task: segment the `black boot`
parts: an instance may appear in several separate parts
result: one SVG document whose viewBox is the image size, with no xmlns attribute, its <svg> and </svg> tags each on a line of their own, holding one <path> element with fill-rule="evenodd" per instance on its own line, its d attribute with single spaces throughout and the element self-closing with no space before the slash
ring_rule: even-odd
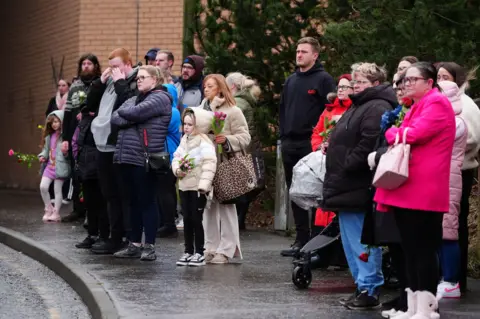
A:
<svg viewBox="0 0 480 319">
<path fill-rule="evenodd" d="M 79 221 L 83 221 L 85 217 L 85 214 L 83 214 L 79 213 L 74 210 L 69 214 L 63 217 L 62 217 L 61 221 L 65 223 L 69 223 Z"/>
<path fill-rule="evenodd" d="M 281 255 L 285 257 L 293 257 L 298 254 L 298 253 L 304 245 L 305 244 L 298 242 L 300 241 L 295 241 L 291 246 L 289 249 L 283 250 L 281 251 Z"/>
<path fill-rule="evenodd" d="M 90 249 L 92 246 L 96 241 L 95 237 L 87 236 L 84 240 L 76 244 L 75 247 L 81 249 Z"/>
<path fill-rule="evenodd" d="M 162 238 L 176 238 L 178 235 L 178 231 L 175 225 L 171 226 L 163 226 L 157 230 L 157 237 Z"/>
</svg>

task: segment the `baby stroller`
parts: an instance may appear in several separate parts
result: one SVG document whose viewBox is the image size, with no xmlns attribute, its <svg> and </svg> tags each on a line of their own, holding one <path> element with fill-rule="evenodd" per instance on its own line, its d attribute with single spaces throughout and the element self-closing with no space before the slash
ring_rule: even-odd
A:
<svg viewBox="0 0 480 319">
<path fill-rule="evenodd" d="M 348 267 L 343 250 L 340 235 L 340 230 L 338 220 L 338 218 L 334 218 L 332 222 L 319 234 L 313 238 L 304 246 L 302 248 L 294 258 L 293 263 L 294 266 L 292 274 L 292 280 L 295 286 L 300 289 L 305 289 L 310 286 L 312 279 L 312 274 L 311 270 L 317 268 L 325 269 L 331 266 Z"/>
</svg>

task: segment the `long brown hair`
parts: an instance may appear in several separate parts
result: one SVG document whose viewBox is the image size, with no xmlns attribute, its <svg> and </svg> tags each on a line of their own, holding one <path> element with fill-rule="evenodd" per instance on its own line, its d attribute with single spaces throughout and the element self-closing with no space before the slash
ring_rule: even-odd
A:
<svg viewBox="0 0 480 319">
<path fill-rule="evenodd" d="M 55 132 L 55 131 L 52 126 L 54 119 L 58 119 L 60 122 L 60 128 L 57 130 L 58 134 L 61 132 L 61 128 L 62 122 L 55 114 L 50 114 L 47 119 L 46 124 L 42 131 L 42 136 L 40 146 L 40 148 L 43 148 L 45 144 L 45 141 L 46 137 L 50 135 Z"/>
<path fill-rule="evenodd" d="M 229 106 L 235 106 L 236 104 L 231 91 L 227 84 L 226 80 L 224 76 L 220 74 L 211 74 L 206 76 L 203 82 L 204 87 L 208 79 L 213 79 L 216 83 L 219 88 L 219 95 L 220 97 L 225 99 L 226 104 Z"/>
</svg>

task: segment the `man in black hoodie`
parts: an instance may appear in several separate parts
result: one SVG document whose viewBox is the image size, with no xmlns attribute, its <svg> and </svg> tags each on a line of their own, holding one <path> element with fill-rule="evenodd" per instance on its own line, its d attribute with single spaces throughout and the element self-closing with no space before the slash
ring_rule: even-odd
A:
<svg viewBox="0 0 480 319">
<path fill-rule="evenodd" d="M 279 108 L 280 122 L 280 137 L 282 144 L 282 156 L 285 172 L 287 187 L 291 188 L 293 168 L 299 160 L 311 152 L 311 146 L 310 141 L 313 130 L 328 101 L 327 94 L 335 90 L 335 82 L 331 75 L 326 72 L 320 62 L 317 61 L 320 50 L 320 45 L 318 41 L 310 36 L 298 40 L 296 57 L 297 71 L 286 80 L 282 94 Z M 292 256 L 302 248 L 310 238 L 310 224 L 308 212 L 291 202 L 296 228 L 296 239 L 290 249 L 282 251 L 282 256 Z"/>
</svg>

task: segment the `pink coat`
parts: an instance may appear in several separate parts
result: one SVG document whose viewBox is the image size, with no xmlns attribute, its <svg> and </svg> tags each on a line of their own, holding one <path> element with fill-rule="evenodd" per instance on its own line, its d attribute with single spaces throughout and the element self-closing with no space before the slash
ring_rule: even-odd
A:
<svg viewBox="0 0 480 319">
<path fill-rule="evenodd" d="M 377 188 L 374 200 L 379 211 L 388 211 L 388 207 L 397 207 L 406 209 L 439 212 L 445 213 L 449 211 L 449 190 L 450 166 L 455 135 L 455 115 L 450 102 L 438 89 L 432 89 L 419 101 L 414 104 L 399 128 L 391 127 L 385 134 L 388 144 L 393 144 L 398 131 L 402 140 L 404 128 L 409 127 L 406 142 L 411 145 L 411 155 L 409 163 L 409 176 L 406 182 L 396 189 L 392 190 Z"/>
<path fill-rule="evenodd" d="M 455 82 L 448 81 L 444 81 L 439 84 L 451 103 L 456 117 L 456 131 L 450 169 L 450 205 L 448 213 L 444 215 L 443 222 L 443 239 L 448 240 L 458 240 L 458 218 L 460 211 L 460 205 L 462 193 L 462 175 L 461 171 L 465 155 L 468 133 L 466 124 L 460 116 L 462 112 L 462 106 L 461 95 L 464 94 L 460 90 Z"/>
</svg>

